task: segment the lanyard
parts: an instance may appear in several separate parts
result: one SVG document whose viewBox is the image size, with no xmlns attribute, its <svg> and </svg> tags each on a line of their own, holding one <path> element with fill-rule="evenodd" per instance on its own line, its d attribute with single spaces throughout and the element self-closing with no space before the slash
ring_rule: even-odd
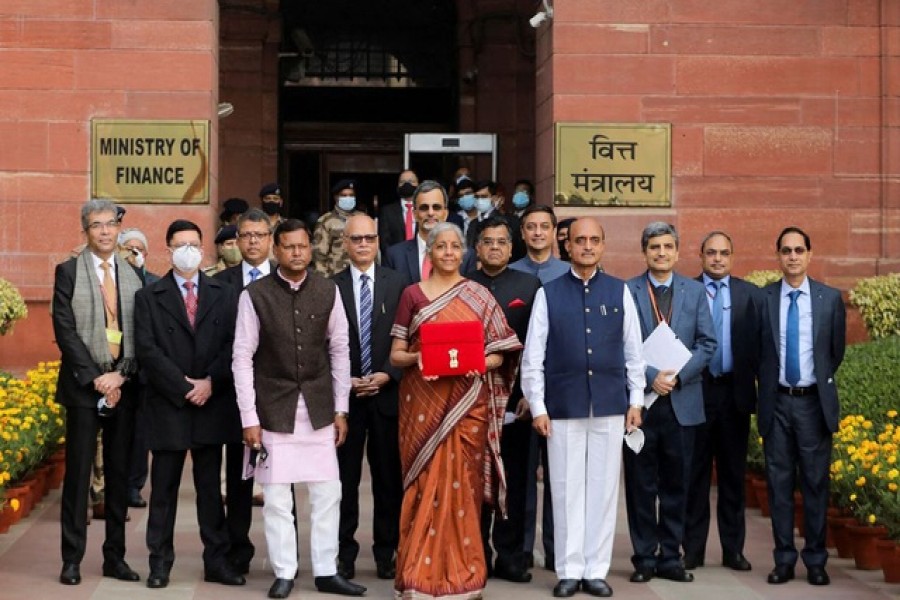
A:
<svg viewBox="0 0 900 600">
<path fill-rule="evenodd" d="M 669 323 L 671 320 L 673 304 L 670 302 L 668 313 L 664 318 L 658 306 L 655 298 L 655 294 L 653 290 L 654 287 L 648 277 L 648 293 L 652 308 L 657 318 L 658 323 L 664 322 Z M 671 291 L 671 286 L 669 288 Z"/>
</svg>

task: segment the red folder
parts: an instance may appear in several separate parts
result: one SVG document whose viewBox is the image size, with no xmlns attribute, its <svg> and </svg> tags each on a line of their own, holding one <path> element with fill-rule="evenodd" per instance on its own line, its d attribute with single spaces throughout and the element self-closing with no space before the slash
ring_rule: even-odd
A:
<svg viewBox="0 0 900 600">
<path fill-rule="evenodd" d="M 420 333 L 422 364 L 422 372 L 424 376 L 452 376 L 463 375 L 471 371 L 476 371 L 483 374 L 486 370 L 485 365 L 483 325 L 478 321 L 464 321 L 460 322 L 430 322 L 420 325 Z"/>
</svg>

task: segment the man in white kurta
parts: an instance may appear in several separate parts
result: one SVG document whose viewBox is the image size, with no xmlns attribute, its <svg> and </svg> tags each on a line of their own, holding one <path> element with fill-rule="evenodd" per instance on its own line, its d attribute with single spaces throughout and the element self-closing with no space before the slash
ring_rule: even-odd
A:
<svg viewBox="0 0 900 600">
<path fill-rule="evenodd" d="M 640 425 L 645 382 L 639 321 L 633 300 L 624 282 L 598 271 L 604 245 L 603 229 L 595 219 L 583 218 L 572 223 L 567 244 L 572 260 L 572 270 L 542 287 L 536 295 L 523 356 L 521 386 L 532 413 L 534 429 L 548 438 L 549 480 L 552 490 L 555 550 L 555 570 L 559 581 L 552 593 L 557 597 L 571 597 L 579 589 L 596 596 L 612 596 L 612 590 L 605 580 L 610 567 L 616 518 L 619 478 L 624 432 Z"/>
<path fill-rule="evenodd" d="M 262 486 L 265 499 L 263 514 L 269 555 L 276 577 L 268 597 L 284 598 L 290 593 L 298 566 L 292 507 L 291 483 L 307 482 L 310 500 L 312 569 L 318 591 L 348 595 L 362 595 L 366 589 L 337 575 L 338 529 L 341 492 L 336 449 L 346 437 L 350 382 L 350 364 L 348 348 L 348 325 L 339 293 L 333 283 L 306 269 L 311 256 L 308 230 L 302 222 L 291 218 L 279 224 L 274 233 L 276 261 L 280 264 L 275 273 L 252 284 L 240 295 L 234 347 L 233 368 L 245 443 L 260 454 L 254 477 Z M 296 408 L 292 416 L 289 411 L 296 400 Z"/>
</svg>

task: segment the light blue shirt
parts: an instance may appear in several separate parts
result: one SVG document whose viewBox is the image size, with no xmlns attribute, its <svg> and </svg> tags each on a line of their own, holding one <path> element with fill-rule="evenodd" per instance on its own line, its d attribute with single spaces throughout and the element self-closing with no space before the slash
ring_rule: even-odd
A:
<svg viewBox="0 0 900 600">
<path fill-rule="evenodd" d="M 786 339 L 787 315 L 790 302 L 789 294 L 795 289 L 800 289 L 801 293 L 797 300 L 800 320 L 799 337 L 800 380 L 793 386 L 798 387 L 806 387 L 816 384 L 816 379 L 814 371 L 813 344 L 813 327 L 810 289 L 808 277 L 802 283 L 798 288 L 792 287 L 782 279 L 780 294 L 779 343 L 779 383 L 784 386 L 789 386 L 786 380 L 785 373 Z"/>
<path fill-rule="evenodd" d="M 723 294 L 723 313 L 722 332 L 721 339 L 718 340 L 719 347 L 722 351 L 722 360 L 723 374 L 732 372 L 733 368 L 733 360 L 731 340 L 731 316 L 732 302 L 730 294 L 730 275 L 718 280 L 724 283 L 723 287 L 717 292 Z M 702 278 L 706 289 L 709 308 L 712 311 L 716 293 L 715 281 L 704 272 Z M 715 321 L 715 315 L 713 315 L 713 321 Z"/>
</svg>

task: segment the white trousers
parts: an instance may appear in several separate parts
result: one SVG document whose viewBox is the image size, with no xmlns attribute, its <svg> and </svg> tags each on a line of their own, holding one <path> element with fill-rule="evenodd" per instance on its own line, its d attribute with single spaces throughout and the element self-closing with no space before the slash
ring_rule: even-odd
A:
<svg viewBox="0 0 900 600">
<path fill-rule="evenodd" d="M 624 429 L 624 416 L 552 420 L 552 431 L 547 443 L 548 449 L 549 477 L 553 501 L 555 568 L 558 579 L 605 579 L 610 568 L 617 513 L 617 507 Z"/>
<path fill-rule="evenodd" d="M 340 512 L 341 484 L 339 480 L 322 482 L 308 482 L 310 513 L 310 546 L 311 564 L 314 577 L 331 576 L 336 574 Z M 293 579 L 298 568 L 298 553 L 294 519 L 292 513 L 293 501 L 290 484 L 262 484 L 264 498 L 263 515 L 268 552 L 276 578 Z"/>
</svg>

